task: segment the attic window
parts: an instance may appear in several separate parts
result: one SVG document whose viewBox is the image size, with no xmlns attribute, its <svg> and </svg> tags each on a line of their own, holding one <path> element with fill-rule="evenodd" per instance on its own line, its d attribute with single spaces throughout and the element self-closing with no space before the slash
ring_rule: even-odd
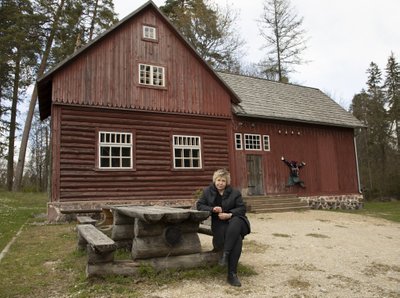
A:
<svg viewBox="0 0 400 298">
<path fill-rule="evenodd" d="M 148 26 L 144 25 L 143 28 L 143 38 L 146 39 L 157 40 L 156 29 L 155 27 Z"/>
<path fill-rule="evenodd" d="M 157 86 L 164 87 L 165 85 L 165 69 L 164 67 L 149 65 L 143 64 L 139 64 L 139 83 L 145 85 Z"/>
</svg>

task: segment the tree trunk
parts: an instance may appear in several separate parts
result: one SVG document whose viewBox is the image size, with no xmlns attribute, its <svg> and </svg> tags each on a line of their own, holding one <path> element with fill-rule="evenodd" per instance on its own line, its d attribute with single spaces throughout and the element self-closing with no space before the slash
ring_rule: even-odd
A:
<svg viewBox="0 0 400 298">
<path fill-rule="evenodd" d="M 13 87 L 13 92 L 10 123 L 9 140 L 8 152 L 7 161 L 7 188 L 10 192 L 13 188 L 14 166 L 14 146 L 15 142 L 16 120 L 17 111 L 18 97 L 19 86 L 20 76 L 20 60 L 19 49 L 17 49 L 16 57 L 15 62 L 15 67 Z"/>
<path fill-rule="evenodd" d="M 15 175 L 15 179 L 12 190 L 14 191 L 18 191 L 21 189 L 25 160 L 27 146 L 34 112 L 35 107 L 37 99 L 37 88 L 35 83 L 35 85 L 31 98 L 28 112 L 26 120 L 22 137 L 17 166 Z M 48 58 L 50 54 L 51 49 L 54 38 L 59 25 L 59 21 L 64 5 L 64 0 L 61 0 L 56 12 L 51 32 L 46 43 L 46 47 L 42 57 L 41 63 L 37 74 L 37 78 L 43 75 L 46 68 Z"/>
</svg>

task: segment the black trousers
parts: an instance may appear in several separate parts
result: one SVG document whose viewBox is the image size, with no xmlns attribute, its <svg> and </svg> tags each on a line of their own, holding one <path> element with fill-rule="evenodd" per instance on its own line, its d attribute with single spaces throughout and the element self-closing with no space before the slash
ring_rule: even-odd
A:
<svg viewBox="0 0 400 298">
<path fill-rule="evenodd" d="M 242 250 L 242 244 L 244 236 L 249 233 L 249 229 L 245 221 L 239 217 L 233 217 L 228 221 L 224 221 L 216 220 L 213 231 L 213 244 L 215 250 L 222 250 L 229 253 L 228 272 L 232 272 L 237 273 L 237 268 L 239 260 Z"/>
</svg>

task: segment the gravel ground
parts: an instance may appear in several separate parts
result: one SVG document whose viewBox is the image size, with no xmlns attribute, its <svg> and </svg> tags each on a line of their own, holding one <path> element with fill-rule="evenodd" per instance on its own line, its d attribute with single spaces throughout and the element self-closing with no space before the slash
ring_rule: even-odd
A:
<svg viewBox="0 0 400 298">
<path fill-rule="evenodd" d="M 189 281 L 162 288 L 148 296 L 153 298 L 170 297 L 189 297 L 193 298 L 220 297 L 341 297 L 400 297 L 400 224 L 376 218 L 352 214 L 310 210 L 305 212 L 254 214 L 249 215 L 252 225 L 252 233 L 246 237 L 242 256 L 240 262 L 244 265 L 251 267 L 256 271 L 257 275 L 241 277 L 242 287 L 238 288 L 230 286 L 223 280 L 212 278 L 197 282 Z M 211 248 L 211 236 L 201 235 L 202 246 L 206 249 Z"/>
</svg>

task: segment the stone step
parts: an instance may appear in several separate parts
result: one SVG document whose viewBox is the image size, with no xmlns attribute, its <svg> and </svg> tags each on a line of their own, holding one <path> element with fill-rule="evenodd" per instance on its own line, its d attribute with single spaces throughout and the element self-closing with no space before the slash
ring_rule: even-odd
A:
<svg viewBox="0 0 400 298">
<path fill-rule="evenodd" d="M 277 212 L 285 212 L 297 210 L 306 210 L 310 209 L 307 202 L 303 202 L 295 196 L 289 195 L 289 196 L 278 195 L 276 196 L 265 196 L 249 197 L 243 198 L 247 206 L 248 212 L 256 213 Z"/>
</svg>

